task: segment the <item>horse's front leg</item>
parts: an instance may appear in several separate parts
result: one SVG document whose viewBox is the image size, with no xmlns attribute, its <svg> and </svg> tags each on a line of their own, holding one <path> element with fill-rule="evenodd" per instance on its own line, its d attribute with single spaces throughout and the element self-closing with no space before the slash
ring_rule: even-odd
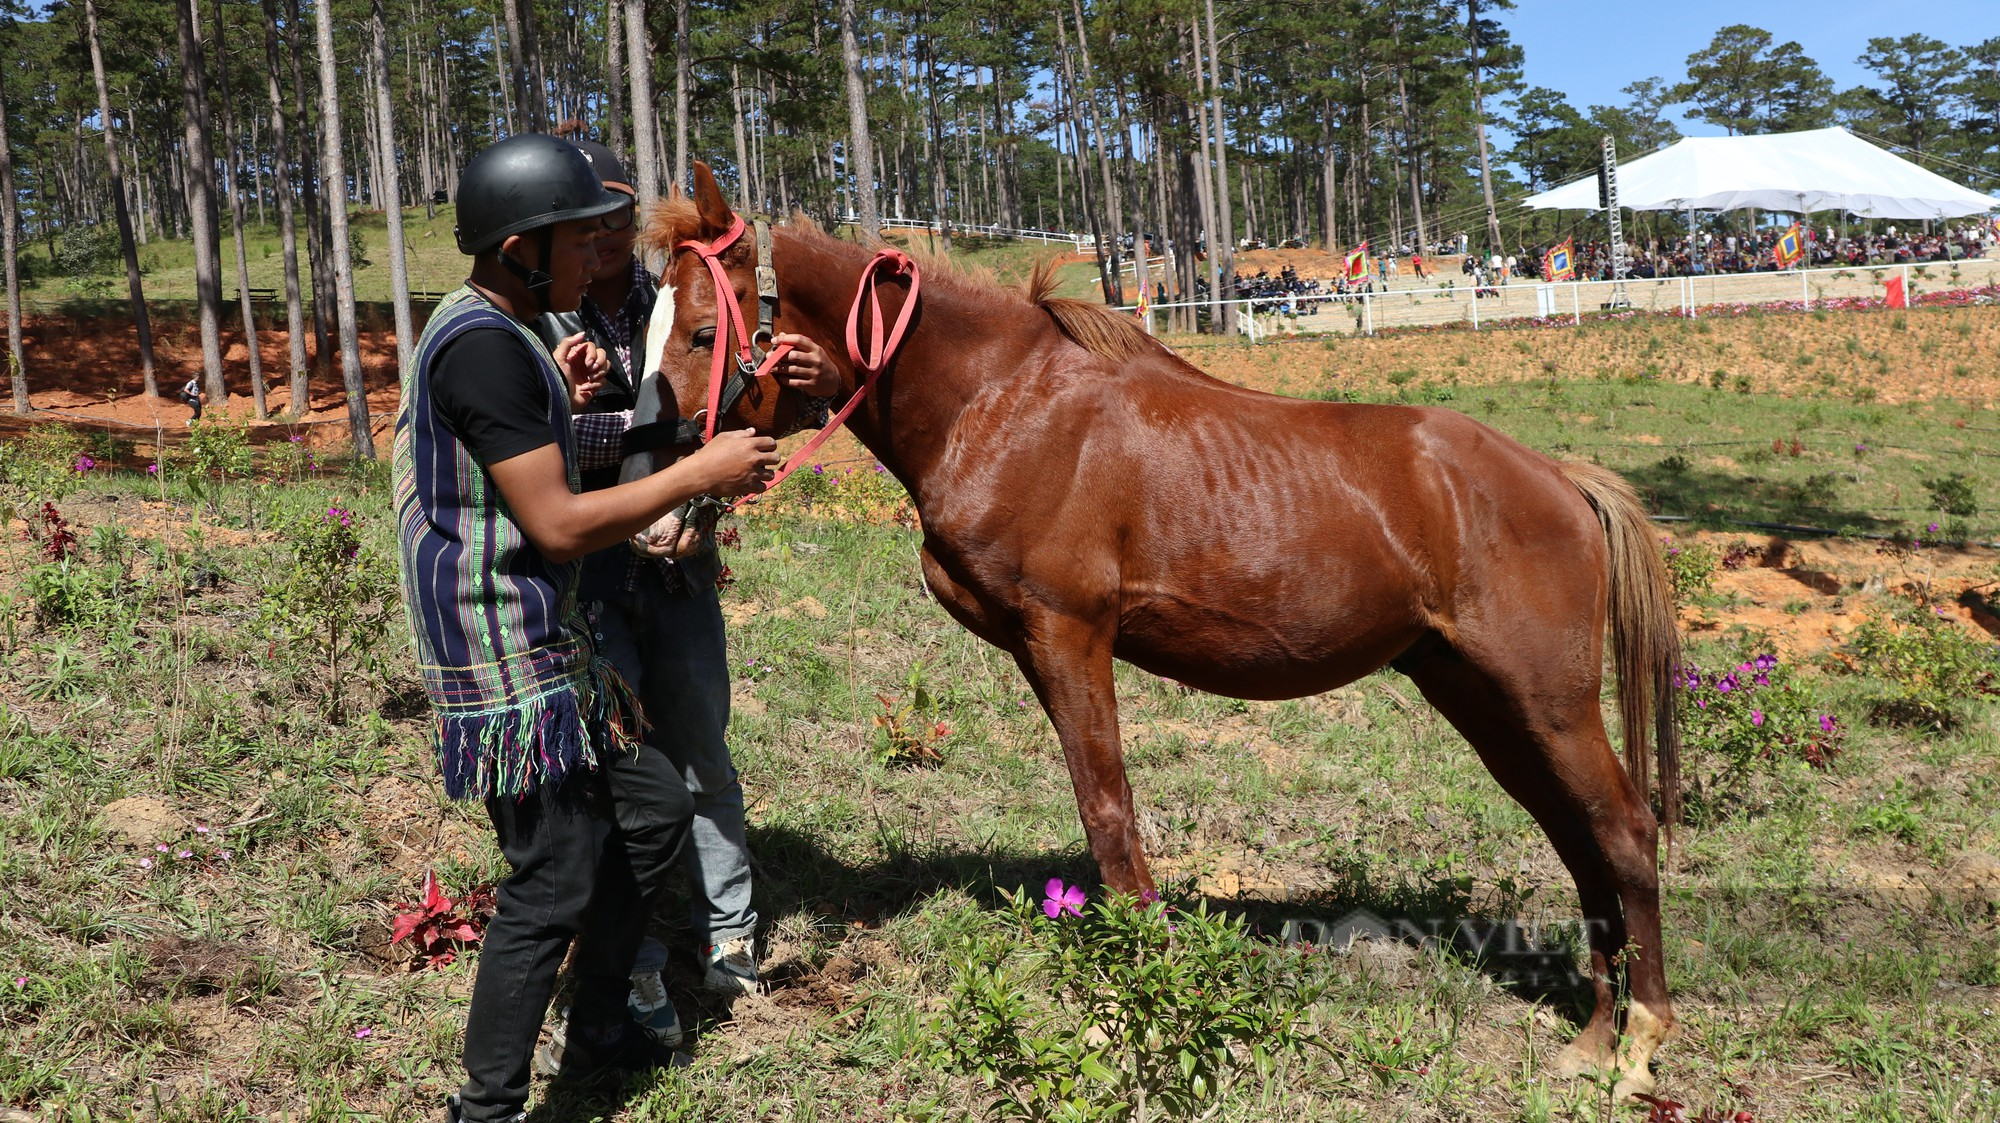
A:
<svg viewBox="0 0 2000 1123">
<path fill-rule="evenodd" d="M 1053 723 L 1065 755 L 1087 840 L 1106 887 L 1132 893 L 1152 891 L 1155 887 L 1143 853 L 1122 754 L 1112 664 L 1113 626 L 1047 613 L 1027 614 L 1015 657 Z"/>
</svg>

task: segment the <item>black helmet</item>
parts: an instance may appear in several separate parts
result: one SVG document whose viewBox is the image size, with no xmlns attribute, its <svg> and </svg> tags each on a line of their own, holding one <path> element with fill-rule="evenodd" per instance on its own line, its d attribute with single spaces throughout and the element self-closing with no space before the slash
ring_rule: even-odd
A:
<svg viewBox="0 0 2000 1123">
<path fill-rule="evenodd" d="M 579 137 L 569 141 L 582 151 L 604 186 L 622 192 L 628 196 L 637 195 L 632 186 L 624 164 L 610 148 L 594 140 Z"/>
<path fill-rule="evenodd" d="M 460 252 L 473 256 L 497 248 L 508 236 L 564 222 L 600 217 L 632 204 L 631 197 L 605 190 L 589 158 L 571 142 L 543 134 L 520 134 L 499 142 L 478 153 L 462 172 L 458 186 L 456 238 Z"/>
</svg>

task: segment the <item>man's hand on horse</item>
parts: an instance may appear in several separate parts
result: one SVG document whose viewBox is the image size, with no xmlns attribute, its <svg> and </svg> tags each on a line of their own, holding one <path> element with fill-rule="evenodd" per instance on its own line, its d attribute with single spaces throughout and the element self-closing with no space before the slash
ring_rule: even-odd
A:
<svg viewBox="0 0 2000 1123">
<path fill-rule="evenodd" d="M 604 350 L 589 342 L 584 333 L 576 333 L 559 342 L 551 351 L 552 357 L 563 372 L 571 388 L 570 403 L 573 410 L 582 410 L 602 387 L 609 369 L 609 360 Z"/>
<path fill-rule="evenodd" d="M 787 333 L 774 336 L 773 345 L 790 344 L 794 348 L 777 365 L 774 374 L 783 385 L 798 390 L 811 397 L 820 398 L 833 396 L 840 391 L 840 373 L 825 350 L 813 340 L 802 335 Z"/>
</svg>

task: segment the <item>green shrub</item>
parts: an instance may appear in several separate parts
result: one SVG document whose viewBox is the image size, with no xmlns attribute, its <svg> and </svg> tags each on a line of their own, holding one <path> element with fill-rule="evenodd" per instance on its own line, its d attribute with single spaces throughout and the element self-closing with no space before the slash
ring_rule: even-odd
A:
<svg viewBox="0 0 2000 1123">
<path fill-rule="evenodd" d="M 18 439 L 0 443 L 0 477 L 23 505 L 32 508 L 46 502 L 63 500 L 75 489 L 87 473 L 95 468 L 95 460 L 87 460 L 86 443 L 74 430 L 62 425 L 39 425 Z"/>
<path fill-rule="evenodd" d="M 1677 678 L 1679 711 L 1686 750 L 1697 771 L 1695 778 L 1699 790 L 1721 795 L 1738 788 L 1766 762 L 1789 759 L 1824 768 L 1841 749 L 1846 731 L 1809 679 L 1803 679 L 1770 652 L 1760 652 L 1711 673 L 1691 663 L 1682 665 Z"/>
<path fill-rule="evenodd" d="M 1685 604 L 1711 590 L 1719 559 L 1715 551 L 1706 545 L 1695 541 L 1682 542 L 1670 537 L 1662 537 L 1663 553 L 1678 603 Z"/>
<path fill-rule="evenodd" d="M 1223 1089 L 1248 1074 L 1267 1079 L 1283 1060 L 1315 1041 L 1306 1028 L 1306 1011 L 1316 994 L 1293 969 L 1298 957 L 1255 940 L 1241 920 L 1116 893 L 1086 902 L 1083 891 L 1052 879 L 1041 902 L 1022 892 L 1011 896 L 1010 932 L 962 937 L 951 955 L 957 977 L 932 1032 L 945 1065 L 973 1075 L 998 1094 L 993 1106 L 1001 1116 L 1021 1119 L 1082 1121 L 1196 1117 Z"/>
<path fill-rule="evenodd" d="M 334 504 L 319 514 L 295 518 L 286 529 L 293 553 L 290 569 L 264 593 L 259 618 L 263 633 L 297 663 L 292 670 L 302 678 L 322 674 L 321 693 L 329 717 L 341 717 L 345 679 L 358 672 L 379 681 L 383 670 L 380 647 L 396 604 L 393 567 L 364 547 L 354 513 Z"/>
<path fill-rule="evenodd" d="M 191 470 L 190 477 L 193 488 L 205 499 L 212 513 L 219 513 L 225 486 L 230 479 L 249 475 L 254 465 L 245 427 L 221 422 L 205 422 L 190 426 L 187 443 L 179 456 Z"/>
<path fill-rule="evenodd" d="M 1979 512 L 1973 483 L 1963 473 L 1953 471 L 1941 478 L 1921 481 L 1929 493 L 1931 506 L 1943 514 L 1960 518 L 1969 518 Z"/>
<path fill-rule="evenodd" d="M 1977 638 L 1942 615 L 1941 610 L 1918 604 L 1896 615 L 1874 615 L 1853 631 L 1846 649 L 1853 666 L 1884 681 L 1889 689 L 1873 701 L 1872 714 L 1886 723 L 1948 729 L 1960 724 L 1976 704 L 2000 696 L 2000 647 Z"/>
</svg>

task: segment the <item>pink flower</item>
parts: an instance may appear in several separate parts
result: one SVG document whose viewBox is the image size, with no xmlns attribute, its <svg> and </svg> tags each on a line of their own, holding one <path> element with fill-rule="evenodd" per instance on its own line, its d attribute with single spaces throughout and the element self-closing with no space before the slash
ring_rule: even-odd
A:
<svg viewBox="0 0 2000 1123">
<path fill-rule="evenodd" d="M 1066 913 L 1072 916 L 1080 916 L 1080 910 L 1085 901 L 1085 894 L 1079 886 L 1066 886 L 1059 878 L 1051 878 L 1045 886 L 1046 897 L 1042 905 L 1045 915 L 1051 919 L 1055 919 Z"/>
<path fill-rule="evenodd" d="M 374 1031 L 372 1027 L 363 1026 L 354 1030 L 353 1035 L 354 1039 L 366 1039 L 372 1037 Z"/>
<path fill-rule="evenodd" d="M 182 850 L 177 852 L 177 857 L 184 859 L 191 858 L 194 853 L 190 850 Z"/>
<path fill-rule="evenodd" d="M 170 853 L 170 848 L 167 844 L 156 844 L 155 850 L 160 853 Z"/>
<path fill-rule="evenodd" d="M 26 976 L 16 976 L 13 981 L 16 988 L 23 988 L 28 980 Z"/>
<path fill-rule="evenodd" d="M 1823 732 L 1830 733 L 1834 731 L 1837 723 L 1835 718 L 1829 714 L 1822 714 L 1819 723 Z"/>
<path fill-rule="evenodd" d="M 153 860 L 150 858 L 141 858 L 138 863 L 141 869 L 150 870 L 153 866 Z"/>
<path fill-rule="evenodd" d="M 160 465 L 157 462 L 148 464 L 147 471 L 149 475 L 157 475 L 160 470 Z"/>
<path fill-rule="evenodd" d="M 1752 709 L 1751 714 L 1751 721 L 1754 727 L 1761 727 L 1765 720 L 1765 716 L 1761 710 Z"/>
</svg>

